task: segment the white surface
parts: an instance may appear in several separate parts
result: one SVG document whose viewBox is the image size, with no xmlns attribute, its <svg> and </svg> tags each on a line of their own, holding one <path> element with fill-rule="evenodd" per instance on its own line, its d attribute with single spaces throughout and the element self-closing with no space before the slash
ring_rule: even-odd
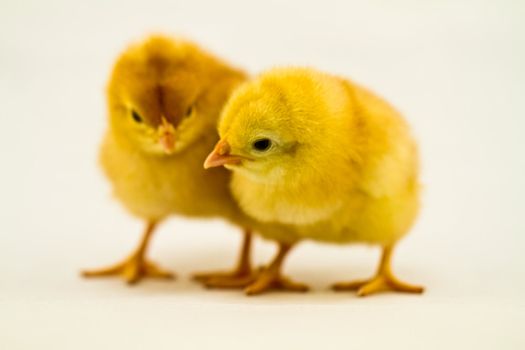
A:
<svg viewBox="0 0 525 350">
<path fill-rule="evenodd" d="M 447 1 L 385 1 L 351 2 L 322 1 L 318 3 L 267 1 L 257 4 L 229 1 L 106 2 L 24 1 L 1 2 L 0 20 L 1 179 L 0 184 L 0 349 L 155 349 L 238 348 L 261 349 L 352 348 L 525 349 L 525 298 L 524 150 L 525 32 L 523 3 L 517 1 L 469 2 Z M 309 64 L 354 78 L 384 95 L 405 113 L 421 143 L 425 182 L 424 211 L 416 227 L 397 252 L 394 267 L 402 279 L 425 284 L 428 290 L 422 297 L 389 294 L 359 299 L 350 294 L 332 294 L 326 286 L 337 280 L 366 276 L 376 267 L 378 251 L 361 247 L 337 247 L 308 243 L 298 248 L 287 262 L 287 273 L 314 286 L 314 292 L 304 295 L 272 294 L 250 298 L 236 292 L 209 292 L 188 281 L 191 271 L 231 266 L 238 244 L 237 231 L 218 222 L 169 221 L 155 239 L 152 256 L 162 264 L 177 271 L 180 279 L 172 283 L 148 281 L 130 289 L 117 280 L 84 281 L 77 276 L 79 268 L 100 266 L 124 257 L 136 243 L 142 225 L 129 217 L 109 195 L 109 188 L 96 166 L 96 152 L 105 123 L 104 85 L 113 59 L 127 43 L 153 30 L 189 35 L 211 50 L 253 72 L 278 64 Z M 271 243 L 257 242 L 257 261 L 264 262 L 274 253 Z"/>
</svg>

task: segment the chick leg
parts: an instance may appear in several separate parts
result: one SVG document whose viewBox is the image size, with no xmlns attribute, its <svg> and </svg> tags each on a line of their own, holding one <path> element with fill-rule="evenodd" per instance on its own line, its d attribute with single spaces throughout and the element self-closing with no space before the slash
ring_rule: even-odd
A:
<svg viewBox="0 0 525 350">
<path fill-rule="evenodd" d="M 254 280 L 251 264 L 251 248 L 253 235 L 248 228 L 244 233 L 241 249 L 237 265 L 231 272 L 217 272 L 201 273 L 194 275 L 194 279 L 202 283 L 207 287 L 212 288 L 241 288 L 246 286 Z"/>
<path fill-rule="evenodd" d="M 255 295 L 274 289 L 281 290 L 285 290 L 297 292 L 305 292 L 309 289 L 306 285 L 294 282 L 287 278 L 281 275 L 281 269 L 284 259 L 294 245 L 288 244 L 280 243 L 278 253 L 270 265 L 262 269 L 256 276 L 254 282 L 247 286 L 244 290 L 247 295 Z"/>
<path fill-rule="evenodd" d="M 134 284 L 138 282 L 143 278 L 148 277 L 164 279 L 171 279 L 175 277 L 172 273 L 165 271 L 146 259 L 145 255 L 151 238 L 157 225 L 157 222 L 149 222 L 147 225 L 139 246 L 133 251 L 131 255 L 122 262 L 109 267 L 95 270 L 86 270 L 81 273 L 85 277 L 94 277 L 121 276 L 129 284 Z"/>
<path fill-rule="evenodd" d="M 364 296 L 383 291 L 392 291 L 410 293 L 416 293 L 421 294 L 424 290 L 424 288 L 420 286 L 411 285 L 401 281 L 394 276 L 391 267 L 391 261 L 393 249 L 393 246 L 384 246 L 381 259 L 377 274 L 371 279 L 362 281 L 358 281 L 337 283 L 333 285 L 333 289 L 337 291 L 357 290 L 357 296 Z"/>
</svg>

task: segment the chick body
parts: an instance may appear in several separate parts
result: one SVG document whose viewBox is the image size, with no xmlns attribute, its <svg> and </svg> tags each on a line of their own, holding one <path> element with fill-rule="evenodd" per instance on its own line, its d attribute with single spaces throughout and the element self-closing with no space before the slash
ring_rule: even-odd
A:
<svg viewBox="0 0 525 350">
<path fill-rule="evenodd" d="M 221 143 L 227 144 L 231 155 L 242 160 L 234 164 L 224 163 L 233 173 L 231 189 L 242 210 L 268 227 L 259 231 L 263 236 L 289 245 L 304 239 L 335 243 L 368 243 L 391 247 L 406 234 L 413 223 L 419 209 L 418 156 L 417 146 L 403 118 L 394 108 L 368 90 L 350 81 L 309 68 L 278 68 L 270 71 L 243 85 L 235 92 L 223 111 L 219 127 Z M 263 140 L 271 146 L 264 150 L 256 149 L 256 143 Z"/>
<path fill-rule="evenodd" d="M 156 223 L 172 215 L 192 217 L 219 217 L 246 228 L 248 220 L 235 203 L 228 188 L 230 176 L 224 168 L 209 173 L 202 169 L 202 163 L 211 146 L 217 141 L 216 124 L 221 109 L 233 89 L 247 77 L 243 72 L 229 66 L 188 41 L 160 36 L 155 36 L 127 49 L 116 62 L 107 88 L 109 125 L 100 150 L 100 163 L 112 186 L 114 195 L 131 213 L 149 223 L 142 242 L 139 247 L 125 263 L 112 268 L 85 272 L 87 276 L 122 274 L 130 283 L 148 275 L 145 251 Z M 168 273 L 161 273 L 157 267 L 153 267 L 152 277 L 169 277 Z"/>
</svg>

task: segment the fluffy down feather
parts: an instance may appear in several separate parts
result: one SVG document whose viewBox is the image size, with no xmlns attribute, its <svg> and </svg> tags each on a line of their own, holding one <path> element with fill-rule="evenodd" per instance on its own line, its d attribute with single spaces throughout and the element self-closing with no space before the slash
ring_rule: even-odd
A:
<svg viewBox="0 0 525 350">
<path fill-rule="evenodd" d="M 417 147 L 403 118 L 392 106 L 368 90 L 348 80 L 309 68 L 278 68 L 269 71 L 238 88 L 225 106 L 219 123 L 220 143 L 208 159 L 207 166 L 224 165 L 233 172 L 231 187 L 235 198 L 248 215 L 274 228 L 260 231 L 262 235 L 286 245 L 305 239 L 335 243 L 367 243 L 380 245 L 388 251 L 408 231 L 417 215 L 419 206 L 418 157 Z M 264 289 L 261 283 L 248 291 L 256 293 Z"/>
<path fill-rule="evenodd" d="M 111 268 L 85 272 L 86 276 L 122 275 L 129 282 L 135 282 L 144 276 L 157 277 L 170 277 L 145 259 L 145 251 L 156 224 L 171 215 L 179 215 L 191 217 L 222 217 L 239 226 L 247 226 L 247 218 L 239 209 L 232 197 L 228 186 L 230 175 L 225 169 L 215 169 L 211 172 L 204 171 L 202 163 L 210 148 L 217 140 L 216 125 L 219 114 L 226 100 L 234 88 L 246 78 L 243 72 L 230 66 L 188 41 L 160 36 L 154 36 L 127 49 L 118 59 L 112 71 L 107 90 L 109 126 L 100 150 L 100 163 L 112 186 L 114 195 L 131 213 L 148 223 L 142 242 L 126 261 Z"/>
</svg>

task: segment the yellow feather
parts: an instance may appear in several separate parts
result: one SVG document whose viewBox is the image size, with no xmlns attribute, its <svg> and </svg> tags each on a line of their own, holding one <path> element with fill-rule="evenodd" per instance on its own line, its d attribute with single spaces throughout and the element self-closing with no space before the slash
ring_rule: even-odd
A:
<svg viewBox="0 0 525 350">
<path fill-rule="evenodd" d="M 227 165 L 233 171 L 232 191 L 243 210 L 249 215 L 267 225 L 260 233 L 267 238 L 290 242 L 307 239 L 336 243 L 362 242 L 385 245 L 392 244 L 408 232 L 417 214 L 419 205 L 418 165 L 417 147 L 403 118 L 393 107 L 366 89 L 348 80 L 307 68 L 277 68 L 269 71 L 238 88 L 226 105 L 221 118 L 219 130 L 221 138 L 231 146 L 231 153 L 249 158 L 238 165 Z M 261 153 L 253 148 L 253 141 L 266 137 L 272 141 L 272 148 Z"/>
<path fill-rule="evenodd" d="M 203 171 L 202 164 L 209 149 L 217 140 L 215 126 L 220 110 L 233 88 L 246 78 L 244 73 L 229 66 L 186 40 L 155 36 L 126 50 L 116 62 L 108 87 L 108 101 L 110 125 L 101 149 L 100 156 L 102 167 L 112 183 L 115 195 L 132 213 L 143 219 L 158 220 L 173 214 L 202 217 L 220 216 L 233 220 L 240 216 L 228 190 L 229 174 L 222 168 L 212 172 Z M 175 125 L 175 149 L 173 154 L 165 155 L 159 145 L 155 129 L 163 113 L 170 113 L 171 122 Z M 131 110 L 137 110 L 146 121 L 138 123 L 130 117 Z M 192 105 L 195 109 L 189 117 L 183 115 Z M 157 89 L 160 85 L 164 89 L 162 102 Z"/>
<path fill-rule="evenodd" d="M 131 213 L 145 221 L 147 225 L 139 245 L 125 261 L 108 268 L 86 271 L 84 275 L 90 277 L 113 275 L 120 275 L 132 284 L 144 277 L 169 278 L 173 276 L 146 259 L 147 247 L 158 222 L 172 215 L 180 215 L 190 217 L 220 217 L 246 228 L 249 220 L 239 209 L 229 190 L 230 174 L 224 169 L 203 170 L 202 164 L 210 148 L 217 141 L 216 124 L 221 109 L 233 89 L 245 79 L 245 73 L 229 66 L 186 40 L 155 36 L 126 50 L 116 62 L 107 88 L 109 126 L 100 150 L 100 164 L 111 183 L 114 195 Z M 249 243 L 249 235 L 244 239 Z"/>
</svg>

